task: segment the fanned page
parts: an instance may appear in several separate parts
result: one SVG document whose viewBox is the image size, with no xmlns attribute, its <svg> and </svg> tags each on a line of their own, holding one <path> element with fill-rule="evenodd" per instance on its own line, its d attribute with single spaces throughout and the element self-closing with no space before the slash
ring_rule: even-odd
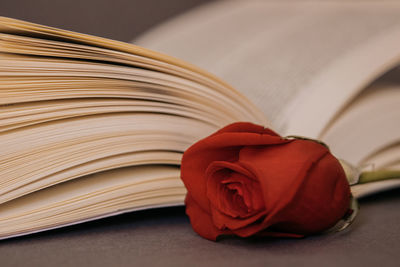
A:
<svg viewBox="0 0 400 267">
<path fill-rule="evenodd" d="M 219 1 L 195 10 L 163 24 L 133 41 L 136 44 L 179 57 L 204 68 L 222 78 L 251 99 L 266 115 L 272 122 L 273 127 L 282 134 L 297 134 L 317 138 L 337 113 L 343 107 L 367 85 L 385 72 L 399 64 L 400 52 L 398 45 L 400 38 L 400 3 L 392 1 L 253 1 Z"/>
<path fill-rule="evenodd" d="M 106 39 L 52 28 L 8 18 L 0 18 L 0 239 L 45 230 L 134 210 L 164 206 L 183 205 L 185 190 L 179 176 L 179 165 L 182 154 L 188 146 L 229 123 L 244 120 L 267 125 L 265 117 L 255 106 L 240 93 L 214 76 L 182 61 L 136 46 Z"/>
<path fill-rule="evenodd" d="M 399 81 L 400 73 L 400 69 L 396 69 L 376 81 L 365 89 L 338 114 L 332 122 L 321 135 L 321 138 L 331 146 L 334 153 L 350 162 L 356 163 L 360 165 L 372 164 L 371 159 L 376 157 L 382 151 L 393 146 L 400 141 L 400 107 L 400 85 Z M 374 163 L 376 168 L 384 168 L 394 162 L 400 160 L 400 154 L 393 153 L 391 157 L 387 157 L 386 161 L 379 160 L 379 162 Z"/>
<path fill-rule="evenodd" d="M 179 169 L 169 166 L 137 166 L 117 169 L 113 171 L 99 173 L 72 180 L 19 198 L 2 204 L 0 210 L 0 237 L 14 236 L 41 231 L 48 229 L 100 218 L 130 211 L 158 207 L 180 205 L 186 192 L 181 181 L 175 178 L 179 175 Z"/>
</svg>

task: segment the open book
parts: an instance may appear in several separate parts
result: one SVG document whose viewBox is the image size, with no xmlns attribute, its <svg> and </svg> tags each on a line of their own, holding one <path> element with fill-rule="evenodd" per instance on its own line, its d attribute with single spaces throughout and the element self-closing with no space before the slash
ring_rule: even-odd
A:
<svg viewBox="0 0 400 267">
<path fill-rule="evenodd" d="M 360 13 L 352 4 L 321 5 L 317 10 L 309 5 L 272 4 L 243 1 L 216 3 L 172 21 L 144 36 L 136 43 L 185 59 L 211 71 L 233 85 L 239 92 L 215 76 L 183 61 L 133 45 L 6 18 L 0 18 L 0 238 L 6 238 L 68 225 L 134 210 L 182 204 L 186 192 L 179 177 L 180 156 L 188 146 L 220 128 L 235 121 L 248 121 L 271 127 L 283 135 L 293 134 L 319 138 L 328 143 L 336 155 L 353 163 L 378 168 L 394 168 L 400 163 L 400 98 L 395 67 L 400 63 L 400 19 L 397 15 L 400 5 L 367 5 Z M 373 190 L 400 183 L 396 181 L 373 186 Z M 370 189 L 353 189 L 356 195 L 360 196 Z M 344 25 L 349 25 L 340 37 L 348 41 L 336 40 Z M 372 17 L 374 13 L 385 14 L 385 20 Z M 280 15 L 292 15 L 284 24 Z M 377 79 L 393 68 L 391 73 Z M 341 9 L 344 17 L 337 16 Z"/>
</svg>

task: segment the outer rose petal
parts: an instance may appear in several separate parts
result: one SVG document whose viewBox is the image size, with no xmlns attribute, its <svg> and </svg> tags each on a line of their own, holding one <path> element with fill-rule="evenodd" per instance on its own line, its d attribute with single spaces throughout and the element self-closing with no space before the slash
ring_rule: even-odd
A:
<svg viewBox="0 0 400 267">
<path fill-rule="evenodd" d="M 349 186 L 339 162 L 330 154 L 326 154 L 310 170 L 298 192 L 294 197 L 292 202 L 284 209 L 280 213 L 279 218 L 286 223 L 279 224 L 276 228 L 281 230 L 288 229 L 296 233 L 309 234 L 323 231 L 335 225 L 344 215 L 347 212 L 350 200 L 350 190 Z"/>
<path fill-rule="evenodd" d="M 226 132 L 230 132 L 241 133 L 239 132 L 252 133 L 265 134 L 279 137 L 279 135 L 270 129 L 262 127 L 262 126 L 246 122 L 239 122 L 237 123 L 233 123 L 229 125 L 226 126 L 215 133 L 212 135 L 220 134 Z"/>
<path fill-rule="evenodd" d="M 265 206 L 269 214 L 277 210 L 281 210 L 286 204 L 290 202 L 293 197 L 297 192 L 300 186 L 312 165 L 328 152 L 326 148 L 314 142 L 301 140 L 301 143 L 294 140 L 292 142 L 282 145 L 263 147 L 254 147 L 250 146 L 243 148 L 240 152 L 239 161 L 241 165 L 256 176 L 260 182 L 265 200 Z"/>
<path fill-rule="evenodd" d="M 263 236 L 280 237 L 287 237 L 296 238 L 300 238 L 304 237 L 304 235 L 291 233 L 278 232 L 262 231 L 258 233 L 257 232 L 257 236 Z"/>
<path fill-rule="evenodd" d="M 210 215 L 199 206 L 193 199 L 189 193 L 187 193 L 185 201 L 186 209 L 186 213 L 189 217 L 191 222 L 192 228 L 201 236 L 210 240 L 215 241 L 218 236 L 225 234 L 231 234 L 231 231 L 227 230 L 221 230 L 216 227 L 213 223 Z"/>
<path fill-rule="evenodd" d="M 216 209 L 212 209 L 212 220 L 215 225 L 220 229 L 228 229 L 240 236 L 249 236 L 263 229 L 265 227 L 257 223 L 253 223 L 261 218 L 265 216 L 265 211 L 260 212 L 248 218 L 240 219 L 236 219 L 226 215 L 220 212 Z M 250 234 L 241 234 L 243 229 L 246 229 L 245 232 Z M 248 226 L 251 225 L 251 227 Z"/>
<path fill-rule="evenodd" d="M 338 162 L 325 147 L 311 141 L 296 140 L 290 143 L 280 146 L 260 148 L 246 147 L 241 152 L 239 162 L 258 177 L 263 191 L 267 216 L 262 223 L 264 229 L 272 225 L 277 225 L 281 231 L 287 231 L 298 234 L 316 233 L 331 227 L 346 213 L 350 199 L 349 186 L 342 168 Z"/>
</svg>

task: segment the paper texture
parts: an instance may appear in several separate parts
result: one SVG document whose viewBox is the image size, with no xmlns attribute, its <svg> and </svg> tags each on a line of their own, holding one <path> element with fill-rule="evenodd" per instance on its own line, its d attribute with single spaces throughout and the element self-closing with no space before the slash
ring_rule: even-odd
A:
<svg viewBox="0 0 400 267">
<path fill-rule="evenodd" d="M 279 132 L 317 137 L 340 109 L 365 86 L 384 72 L 398 64 L 400 56 L 398 45 L 400 38 L 400 3 L 390 2 L 365 2 L 333 1 L 301 2 L 239 1 L 221 1 L 188 13 L 163 25 L 133 41 L 137 44 L 178 57 L 198 65 L 217 75 L 243 93 L 260 108 L 272 122 L 272 126 Z"/>
</svg>

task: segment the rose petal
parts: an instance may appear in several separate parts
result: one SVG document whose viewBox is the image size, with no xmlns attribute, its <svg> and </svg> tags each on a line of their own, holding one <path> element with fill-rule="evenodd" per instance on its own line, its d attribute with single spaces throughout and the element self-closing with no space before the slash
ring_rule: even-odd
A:
<svg viewBox="0 0 400 267">
<path fill-rule="evenodd" d="M 217 161 L 212 163 L 211 163 L 206 172 L 207 182 L 207 196 L 210 201 L 210 204 L 216 209 L 225 214 L 234 218 L 240 217 L 245 218 L 252 216 L 264 207 L 264 202 L 259 184 L 253 174 L 238 164 L 221 161 Z M 247 207 L 245 211 L 239 207 L 235 207 L 235 202 L 231 200 L 227 202 L 225 195 L 219 193 L 223 190 L 221 186 L 226 186 L 227 182 L 234 186 L 238 187 L 238 194 L 242 196 L 243 200 Z M 234 182 L 237 185 L 233 185 Z"/>
<path fill-rule="evenodd" d="M 303 141 L 307 144 L 302 143 L 292 142 L 280 147 L 280 145 L 265 147 L 245 147 L 240 152 L 239 161 L 242 166 L 257 177 L 260 183 L 265 200 L 265 205 L 269 213 L 276 209 L 280 209 L 289 202 L 298 190 L 299 185 L 303 182 L 309 168 L 324 155 L 328 152 L 326 148 L 311 141 Z M 309 151 L 306 153 L 303 151 Z"/>
<path fill-rule="evenodd" d="M 269 222 L 273 219 L 276 223 L 288 221 L 292 222 L 292 218 L 305 218 L 308 211 L 306 205 L 317 206 L 326 205 L 331 201 L 326 198 L 309 201 L 299 200 L 296 196 L 324 195 L 327 191 L 320 187 L 314 188 L 309 192 L 304 192 L 303 187 L 309 177 L 309 173 L 314 166 L 319 166 L 318 162 L 327 155 L 330 155 L 328 150 L 323 146 L 311 141 L 306 141 L 296 142 L 297 140 L 283 146 L 277 146 L 265 148 L 257 148 L 247 147 L 241 150 L 239 158 L 239 162 L 247 169 L 259 178 L 265 199 L 265 206 L 267 211 L 267 215 L 262 224 L 265 228 L 272 224 Z M 294 223 L 286 224 L 284 229 L 293 229 L 294 225 L 300 226 L 307 220 L 303 220 L 301 224 Z M 320 231 L 321 227 L 316 228 L 314 224 L 310 224 L 314 232 Z M 310 216 L 310 222 L 314 220 L 319 226 L 319 222 L 315 218 Z M 341 170 L 342 168 L 333 165 L 332 170 Z M 332 177 L 332 175 L 319 175 L 323 179 L 327 176 Z M 321 184 L 330 187 L 329 183 L 322 182 Z M 335 217 L 336 223 L 341 217 Z M 322 220 L 322 224 L 326 229 L 326 224 Z M 330 220 L 333 217 L 325 214 Z M 335 174 L 332 179 L 336 181 Z M 345 196 L 344 203 L 348 199 Z M 289 165 L 290 168 L 284 167 Z M 273 179 L 267 177 L 274 177 Z"/>
<path fill-rule="evenodd" d="M 207 239 L 215 241 L 218 236 L 226 234 L 231 234 L 231 231 L 227 230 L 221 230 L 215 227 L 214 223 L 212 222 L 211 215 L 201 208 L 191 196 L 188 192 L 185 200 L 186 210 L 186 214 L 189 216 L 192 227 L 197 233 Z"/>
<path fill-rule="evenodd" d="M 225 169 L 220 171 L 216 172 L 208 179 L 207 192 L 207 196 L 209 200 L 211 205 L 216 209 L 220 210 L 223 213 L 234 218 L 238 217 L 243 216 L 243 212 L 242 206 L 243 208 L 244 203 L 239 203 L 239 207 L 235 201 L 235 196 L 237 193 L 227 187 L 223 182 L 225 177 L 224 178 Z"/>
<path fill-rule="evenodd" d="M 292 233 L 282 232 L 276 232 L 262 231 L 256 234 L 258 236 L 262 236 L 279 237 L 284 237 L 297 238 L 301 238 L 305 236 L 301 234 Z"/>
<path fill-rule="evenodd" d="M 248 178 L 253 180 L 258 181 L 257 177 L 251 172 L 247 169 L 242 166 L 240 162 L 232 163 L 234 162 L 222 161 L 213 161 L 208 167 L 205 173 L 205 176 L 208 177 L 212 176 L 213 174 L 217 172 L 225 169 L 225 170 L 240 174 Z"/>
<path fill-rule="evenodd" d="M 225 179 L 223 182 L 222 180 L 222 184 L 226 184 L 225 185 L 231 192 L 235 192 L 235 196 L 237 200 L 242 202 L 244 207 L 248 210 L 252 203 L 251 204 L 250 194 L 244 184 L 239 182 L 232 182 L 226 183 Z M 231 174 L 234 175 L 236 174 Z"/>
<path fill-rule="evenodd" d="M 226 132 L 230 132 L 239 133 L 241 132 L 250 133 L 267 134 L 273 136 L 278 136 L 279 138 L 279 135 L 273 131 L 271 129 L 262 127 L 262 126 L 247 122 L 237 122 L 226 126 L 215 133 L 212 135 L 214 135 Z"/>
<path fill-rule="evenodd" d="M 279 230 L 290 229 L 299 233 L 309 234 L 322 231 L 328 229 L 336 224 L 344 215 L 347 212 L 350 200 L 350 190 L 344 172 L 340 166 L 340 163 L 330 154 L 325 154 L 318 162 L 311 167 L 303 183 L 299 188 L 297 193 L 290 204 L 284 209 L 280 211 L 280 219 L 287 222 L 279 225 Z"/>
<path fill-rule="evenodd" d="M 236 232 L 235 230 L 245 227 L 247 227 L 261 218 L 265 217 L 265 211 L 258 212 L 251 216 L 246 218 L 233 218 L 220 212 L 219 210 L 215 209 L 211 209 L 212 220 L 215 226 L 219 229 L 228 229 Z M 258 229 L 258 232 L 261 228 L 262 230 L 262 227 Z"/>
</svg>

